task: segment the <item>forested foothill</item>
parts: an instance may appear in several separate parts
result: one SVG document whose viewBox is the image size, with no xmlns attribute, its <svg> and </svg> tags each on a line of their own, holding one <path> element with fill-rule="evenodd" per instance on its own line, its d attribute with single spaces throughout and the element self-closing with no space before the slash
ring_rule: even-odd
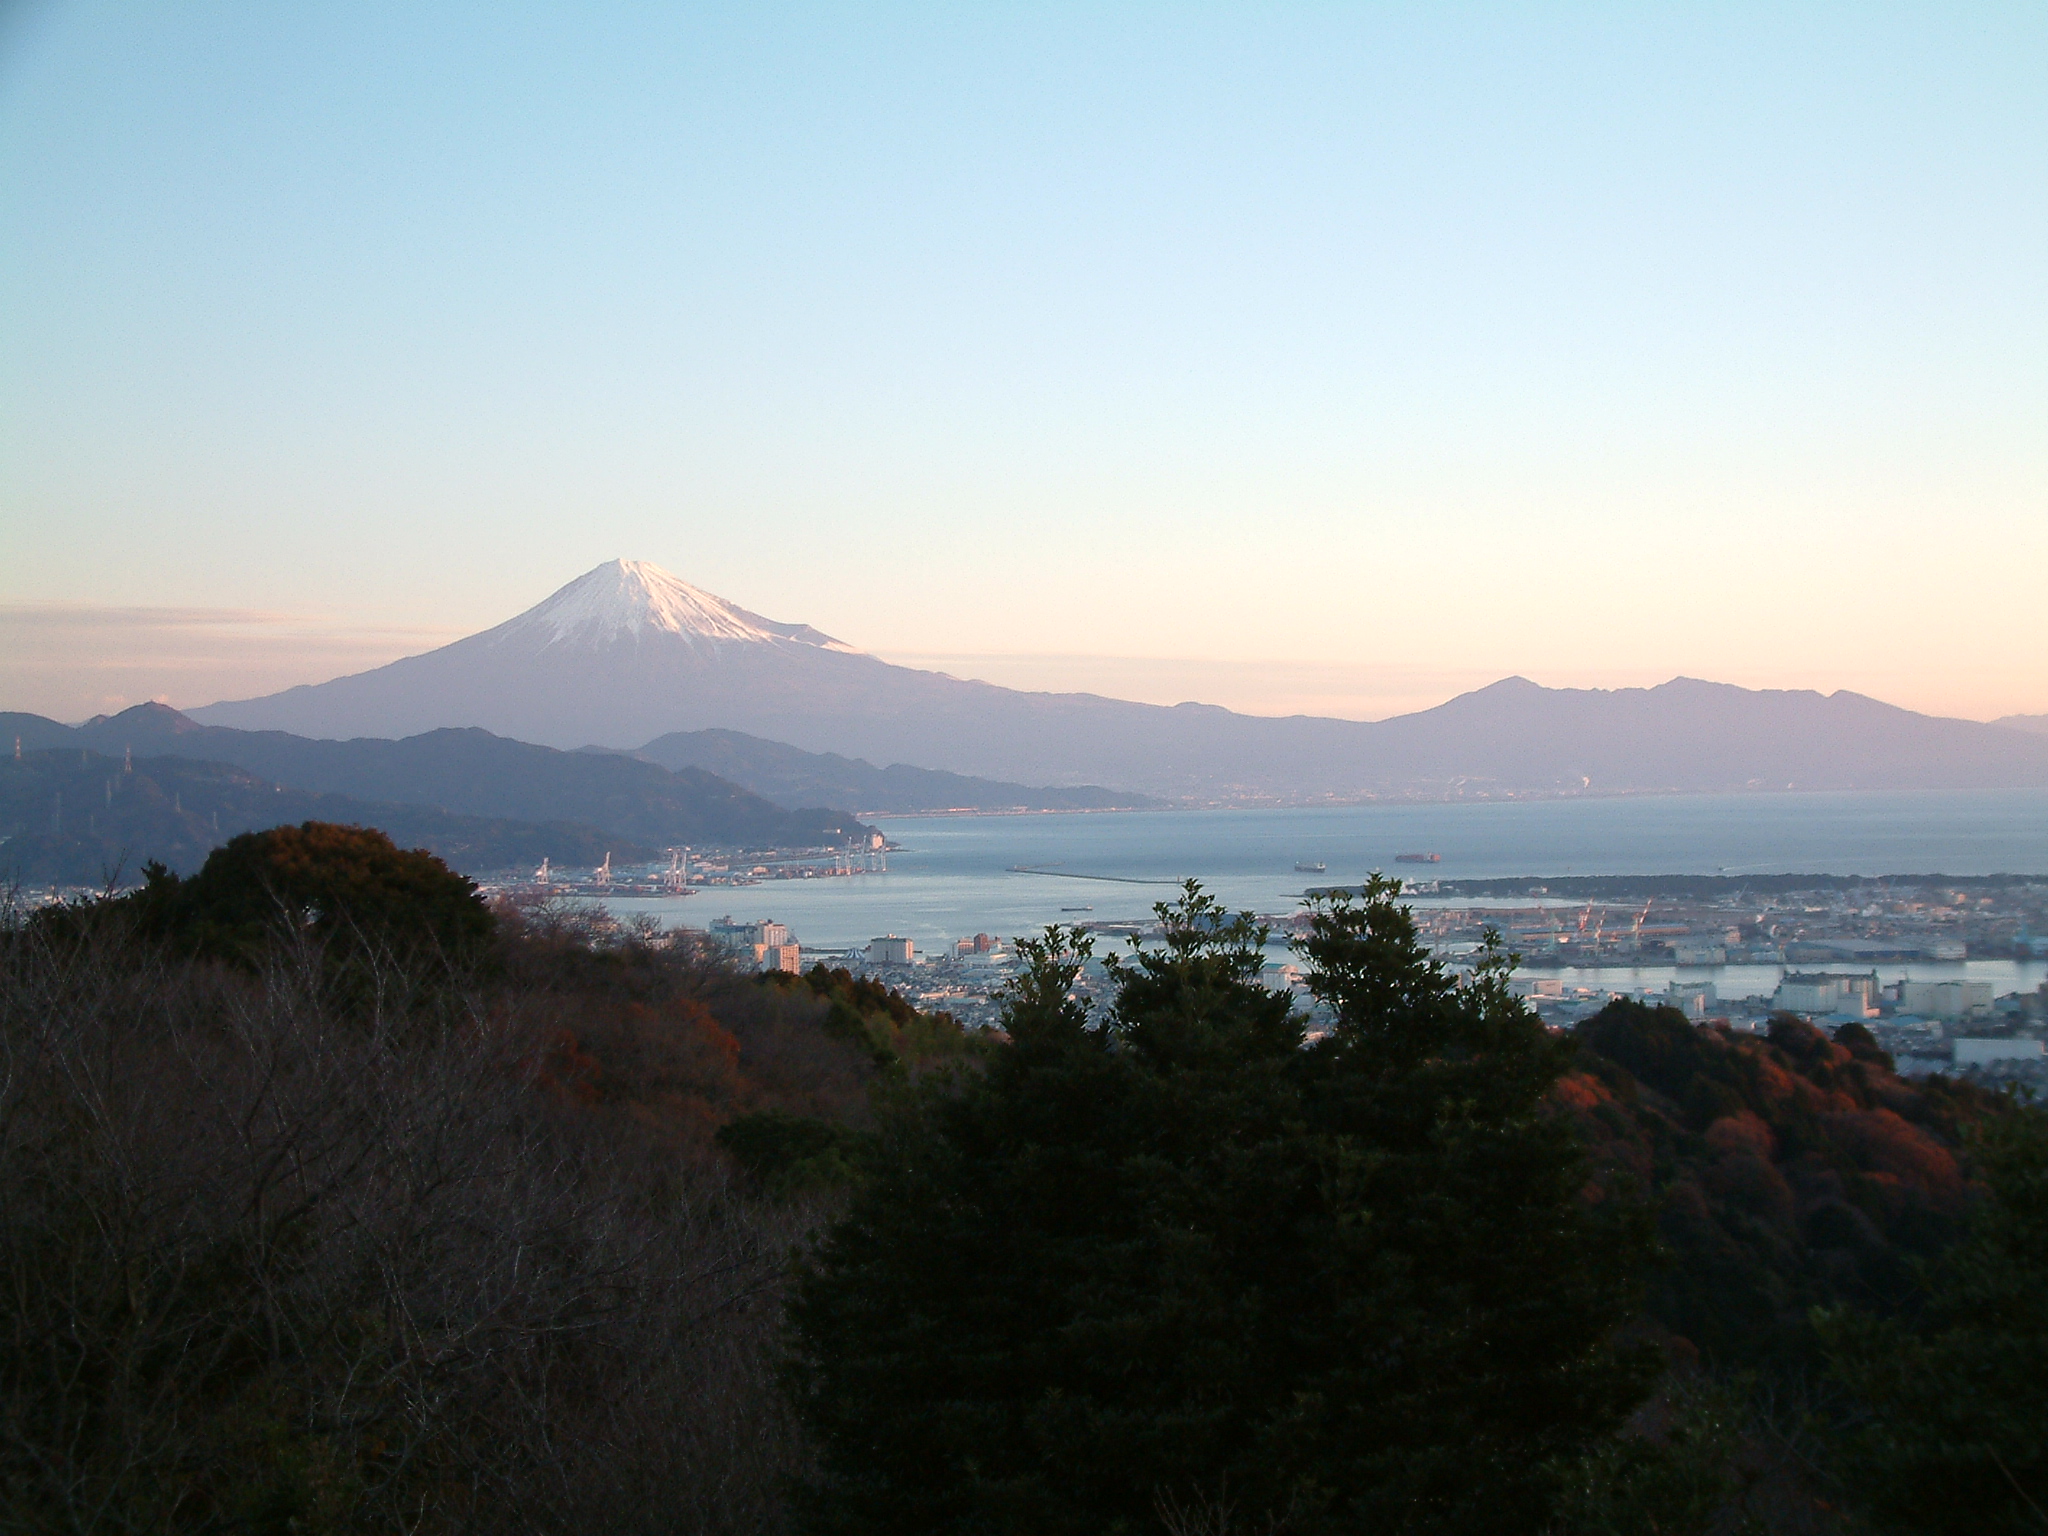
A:
<svg viewBox="0 0 2048 1536">
<path fill-rule="evenodd" d="M 13 755 L 0 755 L 0 880 L 73 887 L 118 883 L 151 859 L 183 873 L 196 872 L 211 850 L 241 832 L 309 819 L 374 824 L 470 873 L 534 866 L 549 858 L 561 865 L 640 862 L 674 846 L 837 847 L 871 832 L 844 810 L 786 808 L 697 767 L 668 768 L 616 752 L 556 750 L 471 729 L 441 729 L 398 740 L 324 740 L 200 725 L 162 704 L 146 704 L 72 728 L 35 715 L 0 712 L 0 745 L 12 740 Z"/>
<path fill-rule="evenodd" d="M 653 858 L 655 847 L 612 836 L 590 825 L 555 820 L 528 822 L 450 813 L 432 806 L 400 806 L 281 786 L 232 765 L 170 757 L 135 758 L 62 748 L 0 758 L 0 880 L 36 887 L 100 888 L 132 881 L 145 861 L 196 874 L 214 848 L 244 831 L 309 820 L 376 824 L 409 844 L 424 846 L 460 869 L 480 871 L 530 864 L 551 856 L 567 865 L 600 862 L 608 852 L 623 862 Z"/>
<path fill-rule="evenodd" d="M 1505 954 L 1462 976 L 1430 959 L 1390 882 L 1319 903 L 1300 947 L 1315 1007 L 1260 985 L 1264 933 L 1194 889 L 1161 911 L 1162 942 L 1105 958 L 1064 929 L 1029 941 L 999 1029 L 975 1033 L 846 971 L 751 977 L 696 940 L 568 905 L 486 907 L 468 880 L 375 832 L 314 822 L 231 838 L 192 875 L 155 867 L 132 895 L 9 914 L 0 941 L 0 1532 L 1856 1532 L 2048 1530 L 2048 1130 L 2038 1109 L 1942 1078 L 1902 1081 L 1868 1036 L 1778 1019 L 1767 1036 L 1732 1035 L 1666 1010 L 1617 1003 L 1569 1035 L 1545 1028 L 1510 991 Z M 1077 1002 L 1076 977 L 1106 959 L 1106 1002 Z"/>
</svg>

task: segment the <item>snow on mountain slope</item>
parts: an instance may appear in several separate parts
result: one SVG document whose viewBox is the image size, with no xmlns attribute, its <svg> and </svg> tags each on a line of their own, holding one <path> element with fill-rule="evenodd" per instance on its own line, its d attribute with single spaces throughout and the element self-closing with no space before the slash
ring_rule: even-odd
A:
<svg viewBox="0 0 2048 1536">
<path fill-rule="evenodd" d="M 859 679 L 900 671 L 808 625 L 779 623 L 723 599 L 646 562 L 619 560 L 596 567 L 509 621 L 440 648 L 366 672 L 257 699 L 217 703 L 189 712 L 201 723 L 247 729 L 276 729 L 321 738 L 406 736 L 446 726 L 473 726 L 558 748 L 592 744 L 630 748 L 669 731 L 731 725 L 755 702 L 780 699 L 800 709 L 806 699 L 856 694 Z"/>
<path fill-rule="evenodd" d="M 477 638 L 505 643 L 542 637 L 545 644 L 600 646 L 625 638 L 656 632 L 676 636 L 690 644 L 756 643 L 770 645 L 799 645 L 858 655 L 854 649 L 806 625 L 778 624 L 696 587 L 651 563 L 620 559 L 601 565 L 555 592 L 540 604 Z"/>
</svg>

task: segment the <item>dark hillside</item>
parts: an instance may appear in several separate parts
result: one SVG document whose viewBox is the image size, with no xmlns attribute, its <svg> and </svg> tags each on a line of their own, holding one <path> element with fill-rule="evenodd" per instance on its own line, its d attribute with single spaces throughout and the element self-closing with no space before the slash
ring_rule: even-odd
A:
<svg viewBox="0 0 2048 1536">
<path fill-rule="evenodd" d="M 0 918 L 0 1320 L 0 1529 L 27 1531 L 475 1532 L 747 1536 L 788 1530 L 786 1490 L 809 1460 L 777 1386 L 781 1295 L 792 1259 L 859 1153 L 874 1089 L 974 1055 L 957 1025 L 831 975 L 761 981 L 736 974 L 712 953 L 570 908 L 484 911 L 460 880 L 368 833 L 314 825 L 214 855 L 198 878 L 112 901 Z M 188 943 L 192 926 L 265 910 L 283 874 L 309 900 L 217 959 Z M 450 894 L 486 947 L 405 944 L 424 887 Z M 793 1139 L 849 1151 L 829 1170 L 773 1157 Z"/>
<path fill-rule="evenodd" d="M 620 755 L 558 751 L 472 729 L 443 729 L 400 740 L 366 738 L 338 741 L 200 725 L 166 706 L 149 703 L 71 729 L 32 715 L 0 716 L 0 732 L 20 737 L 26 750 L 39 744 L 91 749 L 111 756 L 171 755 L 233 765 L 289 788 L 391 804 L 426 807 L 454 815 L 538 822 L 577 822 L 652 848 L 678 845 L 807 846 L 838 842 L 866 831 L 849 813 L 832 810 L 789 810 L 699 768 L 672 772 L 658 764 Z"/>
<path fill-rule="evenodd" d="M 1781 1016 L 1765 1039 L 1692 1023 L 1676 1010 L 1617 1001 L 1579 1028 L 1580 1068 L 1561 1083 L 1555 1098 L 1571 1112 L 1608 1178 L 1623 1173 L 1653 1193 L 1670 1262 L 1652 1288 L 1651 1310 L 1661 1325 L 1690 1340 L 1711 1360 L 1730 1364 L 1790 1363 L 1810 1357 L 1809 1308 L 1844 1303 L 1891 1310 L 1911 1295 L 1913 1262 L 1945 1249 L 1958 1235 L 1971 1198 L 1959 1152 L 1963 1126 L 2001 1106 L 1996 1096 L 1945 1078 L 1902 1080 L 1865 1030 L 1848 1025 L 1832 1040 L 1804 1021 Z"/>
<path fill-rule="evenodd" d="M 597 913 L 500 905 L 494 910 L 501 930 L 503 979 L 544 1042 L 540 1078 L 549 1089 L 583 1106 L 625 1116 L 689 1155 L 710 1158 L 719 1130 L 737 1118 L 770 1113 L 858 1132 L 870 1125 L 870 1090 L 878 1080 L 903 1080 L 942 1065 L 972 1063 L 987 1047 L 986 1038 L 967 1034 L 949 1015 L 921 1013 L 888 989 L 820 968 L 803 978 L 776 973 L 745 977 L 686 935 L 647 943 L 615 928 Z"/>
<path fill-rule="evenodd" d="M 1561 1036 L 1510 991 L 1504 955 L 1462 975 L 1432 959 L 1390 884 L 1320 914 L 1303 951 L 1335 1027 L 1311 1044 L 1293 994 L 1264 988 L 1265 931 L 1189 887 L 1155 947 L 1118 962 L 1094 1008 L 1077 993 L 1088 940 L 1071 929 L 1029 942 L 998 1033 L 977 1034 L 847 971 L 745 976 L 702 937 L 559 902 L 484 904 L 471 882 L 370 830 L 316 823 L 243 837 L 128 897 L 30 910 L 0 899 L 0 1530 L 780 1535 L 793 1530 L 1106 1532 L 1586 1536 L 2032 1529 L 2016 1511 L 2038 1485 L 2041 1362 L 2048 1361 L 2048 1140 L 2038 1115 L 1946 1079 L 1903 1082 L 1860 1027 L 1829 1037 L 1786 1017 L 1761 1039 L 1623 1002 Z M 1947 1523 L 1859 1524 L 1872 1485 L 1828 1436 L 1876 1424 L 1875 1466 Z M 1914 1292 L 1919 1258 L 1950 1290 Z M 2014 1520 L 1974 1517 L 1988 1490 Z M 2016 1476 L 1982 1478 L 1996 1448 Z"/>
<path fill-rule="evenodd" d="M 1158 806 L 1164 803 L 1148 796 L 1094 786 L 1038 787 L 895 763 L 879 768 L 864 760 L 833 753 L 814 753 L 736 731 L 716 729 L 666 734 L 632 754 L 674 769 L 701 767 L 785 806 L 825 804 L 851 806 L 860 811 L 904 813 L 952 809 L 1001 810 L 1085 810 Z"/>
<path fill-rule="evenodd" d="M 238 833 L 308 820 L 379 826 L 402 846 L 426 848 L 459 869 L 473 873 L 537 864 L 544 856 L 565 865 L 595 864 L 609 852 L 621 861 L 653 856 L 655 850 L 585 824 L 558 821 L 536 822 L 453 814 L 426 806 L 399 806 L 281 786 L 231 765 L 173 757 L 139 757 L 133 761 L 66 747 L 0 758 L 0 880 L 38 883 L 100 885 L 116 872 L 132 881 L 151 858 L 182 874 L 197 871 L 210 851 Z"/>
</svg>

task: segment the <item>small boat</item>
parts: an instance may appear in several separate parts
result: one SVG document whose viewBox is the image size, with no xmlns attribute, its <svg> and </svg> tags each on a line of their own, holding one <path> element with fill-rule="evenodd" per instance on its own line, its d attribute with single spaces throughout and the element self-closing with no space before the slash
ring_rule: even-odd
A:
<svg viewBox="0 0 2048 1536">
<path fill-rule="evenodd" d="M 1441 862 L 1441 855 L 1434 852 L 1408 852 L 1397 854 L 1396 863 L 1421 864 L 1436 864 Z"/>
<path fill-rule="evenodd" d="M 1294 872 L 1320 874 L 1327 871 L 1326 863 L 1319 861 L 1308 861 L 1304 860 L 1295 862 Z"/>
</svg>

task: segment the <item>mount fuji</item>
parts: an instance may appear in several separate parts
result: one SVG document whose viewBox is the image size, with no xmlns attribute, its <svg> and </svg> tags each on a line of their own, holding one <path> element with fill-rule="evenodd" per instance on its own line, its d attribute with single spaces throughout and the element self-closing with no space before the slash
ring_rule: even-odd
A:
<svg viewBox="0 0 2048 1536">
<path fill-rule="evenodd" d="M 645 562 L 618 560 L 599 566 L 503 624 L 432 651 L 365 672 L 252 700 L 220 703 L 188 712 L 203 724 L 284 730 L 311 737 L 402 736 L 450 725 L 480 726 L 517 739 L 564 748 L 590 744 L 629 748 L 670 730 L 732 724 L 733 711 L 782 711 L 816 694 L 841 693 L 878 671 L 899 671 L 806 625 L 777 623 L 713 595 Z"/>
<path fill-rule="evenodd" d="M 215 704 L 187 712 L 202 724 L 321 737 L 401 737 L 449 726 L 477 726 L 507 737 L 557 747 L 600 746 L 627 750 L 679 732 L 737 731 L 804 749 L 1002 777 L 997 768 L 1012 763 L 1050 785 L 1102 782 L 1093 764 L 1113 767 L 1119 788 L 1172 781 L 1179 792 L 1202 778 L 1157 761 L 1162 746 L 1172 758 L 1177 711 L 1084 695 L 1033 694 L 893 665 L 810 627 L 767 619 L 646 562 L 619 560 L 598 566 L 503 625 L 367 672 L 256 699 Z"/>
<path fill-rule="evenodd" d="M 1370 723 L 1311 717 L 1263 718 L 1193 703 L 1163 707 L 1082 694 L 1031 693 L 890 664 L 810 627 L 766 619 L 643 561 L 602 564 L 506 624 L 352 677 L 188 711 L 204 724 L 323 737 L 408 736 L 444 727 L 476 727 L 539 745 L 654 750 L 672 733 L 735 731 L 812 751 L 1052 786 L 1089 785 L 1209 802 L 1749 789 L 1949 789 L 2048 786 L 2048 738 L 1992 725 L 1924 716 L 1848 692 L 1753 690 L 1683 678 L 1650 689 L 1558 690 L 1513 677 L 1416 714 Z"/>
</svg>

